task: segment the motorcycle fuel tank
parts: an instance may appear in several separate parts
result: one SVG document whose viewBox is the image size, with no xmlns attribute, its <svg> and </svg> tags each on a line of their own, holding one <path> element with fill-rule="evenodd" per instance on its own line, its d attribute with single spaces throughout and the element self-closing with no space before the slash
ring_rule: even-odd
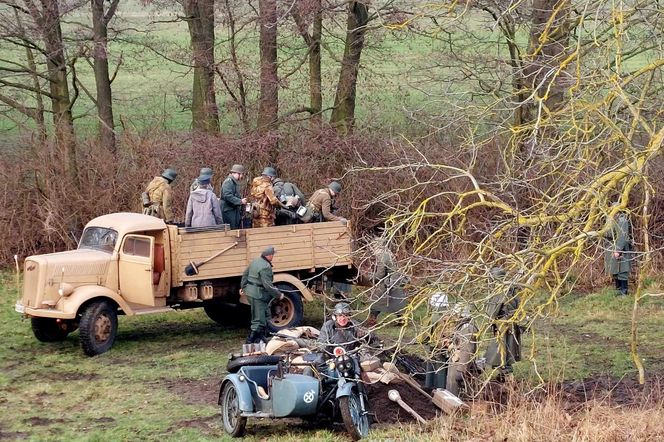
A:
<svg viewBox="0 0 664 442">
<path fill-rule="evenodd" d="M 318 405 L 319 385 L 319 380 L 311 376 L 296 374 L 287 374 L 282 378 L 275 378 L 272 383 L 271 394 L 274 417 L 301 416 L 305 416 L 314 414 Z"/>
</svg>

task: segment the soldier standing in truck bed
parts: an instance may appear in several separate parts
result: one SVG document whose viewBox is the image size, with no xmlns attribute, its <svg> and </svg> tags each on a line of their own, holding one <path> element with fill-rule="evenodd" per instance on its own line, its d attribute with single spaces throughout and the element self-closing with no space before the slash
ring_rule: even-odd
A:
<svg viewBox="0 0 664 442">
<path fill-rule="evenodd" d="M 169 223 L 173 222 L 174 218 L 172 207 L 172 190 L 170 184 L 177 178 L 177 172 L 172 168 L 168 168 L 159 176 L 154 178 L 147 187 L 145 192 L 147 201 L 144 201 L 144 206 L 143 213 L 149 215 L 162 219 Z"/>
<path fill-rule="evenodd" d="M 275 209 L 282 205 L 274 193 L 272 184 L 277 175 L 276 170 L 271 167 L 265 167 L 260 177 L 254 178 L 251 184 L 250 194 L 253 205 L 253 227 L 269 227 L 275 225 Z"/>
<path fill-rule="evenodd" d="M 275 225 L 288 225 L 301 222 L 300 221 L 296 211 L 298 207 L 306 205 L 306 199 L 302 191 L 293 182 L 286 182 L 278 177 L 273 180 L 273 190 L 275 195 L 285 207 L 280 207 L 276 209 L 276 216 Z"/>
<path fill-rule="evenodd" d="M 306 222 L 335 221 L 346 221 L 346 219 L 342 217 L 333 214 L 334 201 L 336 197 L 341 191 L 341 186 L 338 182 L 334 181 L 329 184 L 327 188 L 316 190 L 310 199 L 309 203 L 307 204 L 308 212 L 311 211 L 311 219 L 306 218 L 302 220 Z"/>
<path fill-rule="evenodd" d="M 223 182 L 221 188 L 220 197 L 222 208 L 222 212 L 223 222 L 230 225 L 230 229 L 238 229 L 241 227 L 242 211 L 244 206 L 247 202 L 247 198 L 242 198 L 240 191 L 240 181 L 245 173 L 245 169 L 243 165 L 236 164 L 231 167 L 228 177 Z"/>
</svg>

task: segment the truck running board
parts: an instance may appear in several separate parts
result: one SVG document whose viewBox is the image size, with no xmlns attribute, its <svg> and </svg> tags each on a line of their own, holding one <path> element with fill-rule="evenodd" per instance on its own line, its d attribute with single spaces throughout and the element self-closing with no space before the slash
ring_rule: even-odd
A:
<svg viewBox="0 0 664 442">
<path fill-rule="evenodd" d="M 134 314 L 137 315 L 151 314 L 155 313 L 170 312 L 175 311 L 170 307 L 148 307 L 150 308 L 134 309 Z"/>
</svg>

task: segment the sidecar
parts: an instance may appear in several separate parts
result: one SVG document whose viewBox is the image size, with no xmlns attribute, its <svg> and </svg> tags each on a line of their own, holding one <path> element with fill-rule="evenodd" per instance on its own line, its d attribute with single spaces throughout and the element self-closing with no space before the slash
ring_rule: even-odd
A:
<svg viewBox="0 0 664 442">
<path fill-rule="evenodd" d="M 320 384 L 317 378 L 302 374 L 282 373 L 278 365 L 268 365 L 264 366 L 243 366 L 236 373 L 228 374 L 224 379 L 222 383 L 219 396 L 223 425 L 226 432 L 235 437 L 244 435 L 247 417 L 279 418 L 284 417 L 300 417 L 316 415 L 319 398 Z"/>
</svg>

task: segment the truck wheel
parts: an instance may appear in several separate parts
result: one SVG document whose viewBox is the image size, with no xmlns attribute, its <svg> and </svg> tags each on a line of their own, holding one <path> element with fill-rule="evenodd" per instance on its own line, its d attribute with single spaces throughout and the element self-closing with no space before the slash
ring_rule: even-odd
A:
<svg viewBox="0 0 664 442">
<path fill-rule="evenodd" d="M 31 324 L 34 335 L 40 342 L 59 342 L 65 340 L 70 331 L 68 324 L 64 321 L 59 323 L 53 318 L 31 317 Z"/>
<path fill-rule="evenodd" d="M 268 324 L 268 329 L 273 332 L 297 326 L 302 322 L 304 307 L 300 291 L 294 286 L 290 284 L 281 282 L 274 285 L 284 294 L 284 299 L 280 300 L 275 300 L 270 303 L 270 311 L 271 315 Z"/>
<path fill-rule="evenodd" d="M 369 424 L 368 415 L 363 413 L 361 407 L 359 394 L 354 388 L 349 395 L 339 398 L 339 406 L 341 413 L 344 426 L 351 439 L 355 441 L 368 436 L 369 428 Z"/>
<path fill-rule="evenodd" d="M 239 407 L 239 400 L 237 390 L 232 382 L 226 382 L 223 386 L 220 395 L 220 409 L 224 430 L 233 437 L 241 437 L 245 431 L 247 418 L 240 415 L 241 411 Z"/>
<path fill-rule="evenodd" d="M 208 317 L 217 323 L 224 326 L 246 326 L 250 317 L 248 306 L 241 304 L 236 305 L 228 304 L 204 304 L 204 310 Z"/>
<path fill-rule="evenodd" d="M 118 326 L 117 311 L 108 301 L 96 301 L 86 306 L 82 312 L 79 326 L 80 328 L 80 340 L 83 351 L 89 356 L 94 356 L 108 351 L 112 346 L 115 340 Z"/>
</svg>

